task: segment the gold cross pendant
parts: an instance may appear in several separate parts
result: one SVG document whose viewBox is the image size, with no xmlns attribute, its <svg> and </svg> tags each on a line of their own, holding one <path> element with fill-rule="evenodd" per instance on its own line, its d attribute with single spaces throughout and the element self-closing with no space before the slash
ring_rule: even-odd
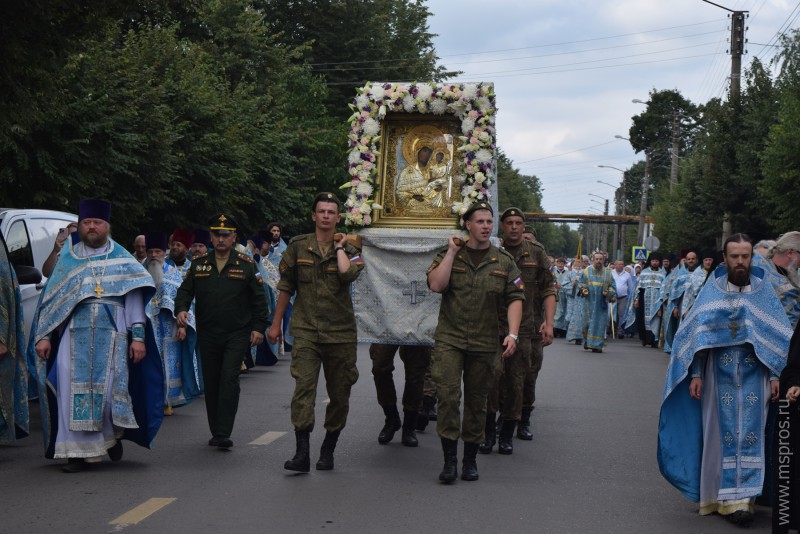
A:
<svg viewBox="0 0 800 534">
<path fill-rule="evenodd" d="M 729 329 L 731 330 L 731 339 L 735 339 L 737 331 L 738 331 L 739 327 L 738 323 L 736 321 L 732 321 L 729 325 Z"/>
<path fill-rule="evenodd" d="M 93 290 L 95 293 L 97 298 L 101 298 L 101 296 L 104 291 L 104 290 L 101 286 L 99 281 L 98 280 L 96 286 Z"/>
</svg>

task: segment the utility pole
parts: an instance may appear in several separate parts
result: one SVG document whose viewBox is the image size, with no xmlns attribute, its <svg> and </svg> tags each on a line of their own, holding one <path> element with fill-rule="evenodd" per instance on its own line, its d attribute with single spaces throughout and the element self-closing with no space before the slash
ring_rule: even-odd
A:
<svg viewBox="0 0 800 534">
<path fill-rule="evenodd" d="M 626 216 L 627 192 L 627 171 L 623 171 L 622 187 L 621 198 L 621 214 Z M 622 255 L 620 259 L 624 259 L 625 255 L 625 235 L 627 231 L 627 227 L 620 226 L 620 250 Z"/>
<path fill-rule="evenodd" d="M 740 94 L 741 80 L 741 60 L 742 56 L 745 52 L 745 46 L 746 40 L 744 36 L 746 29 L 744 22 L 749 15 L 749 11 L 735 11 L 715 3 L 709 0 L 702 0 L 705 2 L 725 10 L 731 13 L 731 32 L 730 41 L 731 67 L 729 100 L 738 99 Z M 732 232 L 730 220 L 730 212 L 723 213 L 722 236 L 721 244 L 725 242 Z"/>
<path fill-rule="evenodd" d="M 672 134 L 671 161 L 670 184 L 670 192 L 672 192 L 678 181 L 678 167 L 679 163 L 678 159 L 678 155 L 680 148 L 680 130 L 679 113 L 676 111 L 673 115 Z"/>
<path fill-rule="evenodd" d="M 645 232 L 645 217 L 647 209 L 649 187 L 651 168 L 651 150 L 649 147 L 645 149 L 645 171 L 643 179 L 642 190 L 637 237 L 637 242 L 639 246 L 642 246 L 644 242 Z"/>
</svg>

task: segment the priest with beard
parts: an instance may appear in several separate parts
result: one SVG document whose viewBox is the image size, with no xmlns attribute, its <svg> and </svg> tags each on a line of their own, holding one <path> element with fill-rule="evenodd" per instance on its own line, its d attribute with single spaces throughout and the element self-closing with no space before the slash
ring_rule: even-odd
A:
<svg viewBox="0 0 800 534">
<path fill-rule="evenodd" d="M 659 342 L 661 319 L 662 312 L 657 305 L 662 283 L 665 277 L 665 273 L 661 266 L 662 256 L 656 252 L 652 252 L 648 260 L 648 267 L 642 270 L 638 277 L 626 322 L 626 328 L 631 328 L 635 322 L 643 347 L 648 344 L 652 347 L 657 347 Z"/>
<path fill-rule="evenodd" d="M 196 340 L 196 328 L 193 310 L 190 309 L 186 326 L 177 326 L 174 308 L 177 291 L 183 281 L 183 277 L 178 269 L 165 261 L 167 245 L 167 234 L 160 232 L 147 232 L 145 236 L 147 255 L 144 266 L 152 277 L 156 288 L 155 294 L 146 307 L 147 315 L 152 323 L 156 342 L 164 365 L 164 415 L 173 415 L 173 408 L 187 404 L 200 394 L 201 388 L 196 370 L 198 366 L 195 356 Z"/>
<path fill-rule="evenodd" d="M 765 259 L 760 256 L 754 257 L 754 263 L 765 270 L 768 279 L 781 301 L 792 325 L 796 326 L 800 318 L 800 279 L 798 275 L 798 267 L 800 267 L 800 232 L 792 231 L 782 235 L 768 251 Z"/>
<path fill-rule="evenodd" d="M 151 446 L 163 418 L 163 368 L 144 309 L 154 292 L 154 282 L 140 262 L 110 237 L 110 202 L 91 199 L 80 201 L 78 227 L 79 241 L 64 248 L 43 292 L 32 325 L 29 353 L 35 351 L 46 458 L 66 458 L 69 462 L 61 468 L 66 472 L 72 473 L 84 470 L 107 453 L 113 462 L 122 458 L 122 437 L 145 447 Z"/>
<path fill-rule="evenodd" d="M 760 269 L 750 267 L 753 251 L 751 242 L 745 234 L 735 234 L 726 240 L 724 247 L 724 263 L 711 276 L 676 334 L 666 380 L 660 416 L 658 442 L 658 461 L 662 475 L 688 498 L 700 503 L 700 515 L 718 513 L 737 525 L 747 525 L 753 521 L 755 498 L 762 494 L 765 480 L 766 439 L 765 432 L 771 401 L 777 401 L 779 392 L 779 376 L 784 368 L 792 330 L 781 303 Z"/>
</svg>

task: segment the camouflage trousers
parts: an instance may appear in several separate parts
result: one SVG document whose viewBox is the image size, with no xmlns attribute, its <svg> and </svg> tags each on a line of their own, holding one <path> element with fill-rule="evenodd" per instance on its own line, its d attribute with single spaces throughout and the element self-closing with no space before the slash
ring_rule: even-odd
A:
<svg viewBox="0 0 800 534">
<path fill-rule="evenodd" d="M 395 353 L 399 350 L 400 358 L 404 365 L 405 383 L 402 401 L 404 412 L 418 412 L 422 407 L 423 387 L 426 372 L 430 366 L 432 348 L 423 346 L 402 346 L 386 344 L 372 344 L 369 349 L 372 362 L 372 371 L 379 405 L 383 407 L 396 406 L 397 402 L 397 395 L 393 377 Z"/>
<path fill-rule="evenodd" d="M 437 430 L 440 437 L 455 440 L 461 439 L 468 443 L 481 443 L 484 438 L 487 396 L 494 376 L 494 363 L 497 352 L 474 352 L 466 351 L 445 343 L 436 342 L 432 355 L 432 377 L 436 384 L 438 399 L 438 407 Z M 463 381 L 464 405 L 463 421 L 461 418 L 460 408 Z"/>
<path fill-rule="evenodd" d="M 541 338 L 531 338 L 530 365 L 525 375 L 522 400 L 522 410 L 533 410 L 536 396 L 535 393 L 537 379 L 543 364 L 543 348 Z"/>
<path fill-rule="evenodd" d="M 291 376 L 297 381 L 291 403 L 291 418 L 293 426 L 298 430 L 309 431 L 313 430 L 315 421 L 315 403 L 320 366 L 324 373 L 327 391 L 330 401 L 326 409 L 325 422 L 324 426 L 327 431 L 334 432 L 342 430 L 345 426 L 349 409 L 349 398 L 352 385 L 357 381 L 359 374 L 356 366 L 357 354 L 356 343 L 315 343 L 296 337 L 292 352 L 292 361 L 290 367 Z"/>
<path fill-rule="evenodd" d="M 495 377 L 490 390 L 487 402 L 487 412 L 496 413 L 502 405 L 502 419 L 520 421 L 523 402 L 523 392 L 525 380 L 531 366 L 531 339 L 527 337 L 520 337 L 515 353 L 507 358 L 502 358 L 502 348 L 498 352 L 495 362 Z"/>
</svg>

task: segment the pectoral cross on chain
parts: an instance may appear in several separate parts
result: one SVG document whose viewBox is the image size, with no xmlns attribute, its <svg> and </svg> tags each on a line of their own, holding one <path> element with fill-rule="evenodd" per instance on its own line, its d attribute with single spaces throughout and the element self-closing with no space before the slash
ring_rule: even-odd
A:
<svg viewBox="0 0 800 534">
<path fill-rule="evenodd" d="M 740 326 L 737 321 L 733 320 L 732 320 L 729 325 L 729 329 L 731 330 L 731 338 L 735 340 L 736 334 L 737 332 L 740 327 Z"/>
<path fill-rule="evenodd" d="M 97 298 L 101 298 L 101 296 L 104 291 L 104 290 L 101 286 L 99 281 L 97 281 L 95 288 L 94 287 L 93 292 L 95 292 Z"/>
</svg>

